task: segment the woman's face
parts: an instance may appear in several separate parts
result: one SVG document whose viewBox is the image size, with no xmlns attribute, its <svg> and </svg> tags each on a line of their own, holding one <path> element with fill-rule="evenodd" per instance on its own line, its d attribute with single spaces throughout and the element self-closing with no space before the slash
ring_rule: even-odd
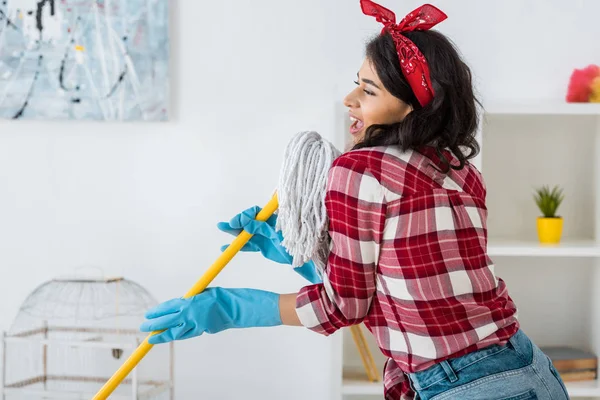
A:
<svg viewBox="0 0 600 400">
<path fill-rule="evenodd" d="M 365 59 L 358 73 L 357 87 L 346 96 L 344 100 L 344 105 L 349 108 L 349 113 L 352 124 L 350 128 L 354 144 L 359 143 L 364 136 L 367 128 L 372 125 L 379 124 L 391 124 L 399 122 L 404 119 L 412 109 L 410 105 L 395 97 L 386 90 L 369 60 Z"/>
</svg>

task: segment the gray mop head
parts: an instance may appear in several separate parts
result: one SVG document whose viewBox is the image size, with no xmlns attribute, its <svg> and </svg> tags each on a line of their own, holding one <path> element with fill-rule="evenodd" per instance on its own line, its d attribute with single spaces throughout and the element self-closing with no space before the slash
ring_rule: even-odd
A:
<svg viewBox="0 0 600 400">
<path fill-rule="evenodd" d="M 328 225 L 325 203 L 325 196 L 328 173 L 334 161 L 341 153 L 331 143 L 324 139 L 317 132 L 310 131 L 299 133 L 291 140 L 286 149 L 279 180 L 278 191 L 279 208 L 276 229 L 281 231 L 284 238 L 282 244 L 293 258 L 293 267 L 299 267 L 312 259 L 319 270 L 323 271 L 329 250 Z"/>
</svg>

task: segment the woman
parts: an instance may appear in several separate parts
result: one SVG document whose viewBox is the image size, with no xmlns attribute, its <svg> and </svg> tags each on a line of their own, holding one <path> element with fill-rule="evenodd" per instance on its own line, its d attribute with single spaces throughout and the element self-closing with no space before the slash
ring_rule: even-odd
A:
<svg viewBox="0 0 600 400">
<path fill-rule="evenodd" d="M 322 282 L 311 261 L 298 271 L 313 283 L 295 294 L 280 295 L 260 290 L 212 288 L 193 298 L 170 300 L 148 313 L 142 331 L 167 330 L 151 338 L 153 344 L 236 328 L 284 325 L 303 326 L 326 336 L 341 328 L 364 322 L 388 359 L 384 374 L 386 399 L 568 399 L 565 387 L 550 361 L 519 327 L 516 305 L 509 296 L 505 282 L 494 274 L 494 267 L 486 252 L 487 244 L 485 186 L 481 175 L 469 161 L 479 150 L 475 137 L 478 119 L 470 71 L 446 36 L 429 29 L 446 18 L 444 13 L 429 4 L 419 8 L 397 23 L 392 12 L 368 0 L 361 0 L 362 11 L 383 24 L 383 31 L 366 46 L 366 57 L 358 73 L 357 87 L 344 99 L 352 122 L 353 148 L 335 160 L 329 174 L 326 198 L 331 248 Z M 281 235 L 274 230 L 275 220 L 260 222 L 253 220 L 259 210 L 256 206 L 219 225 L 221 230 L 237 235 L 242 228 L 255 235 L 244 250 L 258 251 L 275 262 L 291 264 L 291 258 L 281 244 Z"/>
</svg>

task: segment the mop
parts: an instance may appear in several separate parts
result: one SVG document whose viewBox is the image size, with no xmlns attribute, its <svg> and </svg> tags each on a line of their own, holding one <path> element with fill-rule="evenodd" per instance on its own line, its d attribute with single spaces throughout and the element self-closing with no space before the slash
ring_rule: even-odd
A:
<svg viewBox="0 0 600 400">
<path fill-rule="evenodd" d="M 276 229 L 281 230 L 284 237 L 283 245 L 293 258 L 292 267 L 298 267 L 312 259 L 322 277 L 329 245 L 327 230 L 328 226 L 324 200 L 328 172 L 334 160 L 341 154 L 332 144 L 322 138 L 317 132 L 299 132 L 289 143 L 284 154 L 284 162 L 281 169 L 278 187 L 270 200 L 255 217 L 257 221 L 266 221 L 277 211 L 278 217 Z M 252 237 L 250 233 L 242 231 L 182 298 L 192 297 L 204 291 L 213 280 Z M 148 342 L 149 337 L 163 331 L 151 332 L 122 365 L 96 394 L 92 400 L 105 400 L 137 365 L 154 346 Z M 372 356 L 369 351 L 359 326 L 350 327 L 370 380 L 379 380 Z"/>
</svg>

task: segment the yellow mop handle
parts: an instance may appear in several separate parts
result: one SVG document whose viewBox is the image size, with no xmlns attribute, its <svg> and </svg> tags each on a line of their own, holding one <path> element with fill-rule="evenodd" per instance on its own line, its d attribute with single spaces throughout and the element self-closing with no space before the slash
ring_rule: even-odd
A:
<svg viewBox="0 0 600 400">
<path fill-rule="evenodd" d="M 253 235 L 245 231 L 242 231 L 211 266 L 207 271 L 184 296 L 185 299 L 196 295 L 205 290 L 212 281 L 251 238 Z M 153 345 L 148 342 L 149 337 L 163 331 L 156 331 L 149 334 L 144 340 L 123 364 L 92 399 L 95 400 L 105 400 L 117 387 L 136 366 L 148 352 L 152 349 Z M 261 221 L 265 221 L 272 216 L 279 206 L 276 193 L 262 210 L 257 215 L 256 220 Z"/>
</svg>

